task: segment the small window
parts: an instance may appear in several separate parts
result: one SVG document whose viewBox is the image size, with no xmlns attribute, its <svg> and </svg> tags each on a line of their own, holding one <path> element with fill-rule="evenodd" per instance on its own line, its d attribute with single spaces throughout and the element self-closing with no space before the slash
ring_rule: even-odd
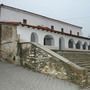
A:
<svg viewBox="0 0 90 90">
<path fill-rule="evenodd" d="M 52 24 L 51 29 L 54 30 L 54 26 Z"/>
<path fill-rule="evenodd" d="M 77 36 L 79 36 L 79 32 L 77 32 Z"/>
<path fill-rule="evenodd" d="M 65 29 L 61 28 L 61 32 L 64 32 L 64 30 Z"/>
<path fill-rule="evenodd" d="M 70 30 L 70 34 L 72 34 L 72 30 Z"/>
<path fill-rule="evenodd" d="M 23 24 L 27 24 L 27 20 L 25 19 L 23 19 Z"/>
</svg>

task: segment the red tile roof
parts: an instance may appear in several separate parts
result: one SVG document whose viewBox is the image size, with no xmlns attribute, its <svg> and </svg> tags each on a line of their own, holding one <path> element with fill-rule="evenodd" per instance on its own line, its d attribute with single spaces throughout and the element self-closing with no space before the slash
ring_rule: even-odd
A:
<svg viewBox="0 0 90 90">
<path fill-rule="evenodd" d="M 8 24 L 15 25 L 19 25 L 20 23 L 21 22 L 17 22 L 9 21 L 0 21 L 0 24 Z"/>
<path fill-rule="evenodd" d="M 10 21 L 12 22 L 8 21 L 0 21 L 0 24 L 5 24 L 18 25 L 27 26 L 28 28 L 32 27 L 31 28 L 35 29 L 35 28 L 39 30 L 51 32 L 59 34 L 61 34 L 74 37 L 79 38 L 90 40 L 90 38 L 81 36 L 73 35 L 74 34 L 69 34 L 67 33 L 54 30 L 48 27 L 40 26 L 41 25 L 36 26 L 32 25 L 24 24 L 20 22 L 18 22 Z"/>
<path fill-rule="evenodd" d="M 69 34 L 67 33 L 54 30 L 47 27 L 41 26 L 37 26 L 24 24 L 21 23 L 22 26 L 25 26 L 30 27 L 34 29 L 37 28 L 39 30 L 47 31 L 57 33 L 57 34 L 61 34 L 74 37 L 79 38 L 90 40 L 90 38 L 81 36 L 73 35 L 74 34 Z"/>
</svg>

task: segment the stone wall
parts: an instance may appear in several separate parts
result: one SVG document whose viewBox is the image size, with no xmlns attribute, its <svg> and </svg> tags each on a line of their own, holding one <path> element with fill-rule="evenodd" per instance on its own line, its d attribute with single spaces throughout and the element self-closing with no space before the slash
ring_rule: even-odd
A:
<svg viewBox="0 0 90 90">
<path fill-rule="evenodd" d="M 5 59 L 9 59 L 9 61 L 13 62 L 11 61 L 15 61 L 15 59 L 17 51 L 17 35 L 16 26 L 14 25 L 5 24 L 1 24 L 1 31 L 0 29 L 1 33 L 1 36 L 0 34 L 1 38 L 1 53 L 2 55 L 0 56 L 4 58 L 5 57 Z M 4 56 L 5 54 L 6 56 Z"/>
<path fill-rule="evenodd" d="M 48 75 L 55 77 L 59 79 L 67 80 L 79 85 L 82 87 L 87 86 L 87 70 L 84 68 L 80 67 L 75 64 L 71 62 L 67 59 L 59 55 L 47 48 L 46 48 L 43 46 L 39 44 L 35 43 L 25 42 L 20 42 L 22 43 L 18 43 L 19 48 L 18 49 L 18 54 L 20 57 L 20 63 L 23 67 L 27 67 L 32 70 L 38 72 Z"/>
</svg>

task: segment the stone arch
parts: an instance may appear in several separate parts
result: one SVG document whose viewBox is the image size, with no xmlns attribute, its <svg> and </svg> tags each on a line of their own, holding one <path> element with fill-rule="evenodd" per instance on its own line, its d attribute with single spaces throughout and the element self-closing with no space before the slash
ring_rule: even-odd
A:
<svg viewBox="0 0 90 90">
<path fill-rule="evenodd" d="M 73 39 L 69 39 L 68 44 L 69 49 L 70 48 L 74 48 L 74 40 Z"/>
<path fill-rule="evenodd" d="M 84 51 L 87 47 L 87 42 L 84 42 L 83 47 Z"/>
<path fill-rule="evenodd" d="M 37 33 L 33 32 L 31 34 L 31 42 L 38 42 L 38 37 Z"/>
<path fill-rule="evenodd" d="M 76 49 L 81 49 L 81 46 L 82 42 L 81 41 L 77 41 L 76 45 Z"/>
<path fill-rule="evenodd" d="M 53 46 L 54 46 L 54 39 L 52 35 L 45 35 L 44 40 L 44 45 Z"/>
<path fill-rule="evenodd" d="M 63 37 L 60 37 L 59 40 L 59 50 L 60 50 L 64 49 L 65 43 L 65 41 Z"/>
</svg>

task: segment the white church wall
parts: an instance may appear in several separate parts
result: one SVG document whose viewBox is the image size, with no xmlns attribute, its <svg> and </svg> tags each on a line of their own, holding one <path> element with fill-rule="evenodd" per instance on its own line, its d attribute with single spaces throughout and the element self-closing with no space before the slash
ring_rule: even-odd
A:
<svg viewBox="0 0 90 90">
<path fill-rule="evenodd" d="M 29 42 L 30 40 L 30 32 L 28 28 L 19 26 L 17 28 L 17 33 L 20 37 L 21 42 L 22 41 Z"/>
<path fill-rule="evenodd" d="M 29 42 L 31 41 L 31 35 L 33 32 L 37 34 L 38 38 L 38 43 L 42 45 L 44 45 L 44 38 L 46 35 L 50 35 L 53 36 L 54 40 L 54 45 L 52 46 L 45 46 L 50 48 L 53 49 L 51 48 L 58 49 L 59 45 L 58 46 L 59 42 L 58 44 L 59 36 L 60 35 L 56 35 L 53 33 L 40 30 L 30 28 L 19 26 L 17 28 L 17 32 L 20 36 L 20 40 L 22 41 Z"/>
<path fill-rule="evenodd" d="M 20 34 L 20 40 L 23 41 L 27 42 L 31 42 L 31 35 L 32 33 L 36 33 L 38 37 L 38 42 L 36 42 L 42 45 L 44 45 L 44 37 L 47 35 L 49 35 L 53 37 L 54 41 L 54 45 L 50 46 L 45 45 L 45 47 L 47 47 L 51 49 L 59 49 L 60 48 L 59 45 L 59 39 L 62 38 L 62 44 L 61 49 L 64 50 L 81 50 L 82 52 L 83 48 L 83 45 L 86 41 L 87 45 L 87 48 L 84 50 L 88 50 L 89 40 L 84 39 L 70 36 L 59 34 L 53 32 L 45 31 L 38 29 L 40 30 L 37 29 L 29 28 L 26 26 L 18 26 L 17 29 L 17 33 Z M 74 47 L 73 48 L 69 48 L 68 45 L 68 41 L 71 39 L 73 39 L 74 43 Z M 80 49 L 76 49 L 76 44 L 79 40 L 81 43 L 81 48 Z"/>
<path fill-rule="evenodd" d="M 10 7 L 6 8 L 8 7 L 4 7 L 3 9 L 2 7 L 1 20 L 4 21 L 16 21 L 21 22 L 24 20 L 22 19 L 27 19 L 27 23 L 29 24 L 36 25 L 46 26 L 50 28 L 51 28 L 51 25 L 53 25 L 55 29 L 56 30 L 61 31 L 61 28 L 65 29 L 64 30 L 64 32 L 69 33 L 70 33 L 70 29 L 72 32 L 72 34 L 78 35 L 77 34 L 78 31 L 81 36 L 82 33 L 80 28 L 79 28 L 66 23 L 60 22 L 56 20 L 51 19 L 43 17 L 42 16 L 30 13 L 21 11 L 21 10 L 9 8 Z"/>
</svg>

